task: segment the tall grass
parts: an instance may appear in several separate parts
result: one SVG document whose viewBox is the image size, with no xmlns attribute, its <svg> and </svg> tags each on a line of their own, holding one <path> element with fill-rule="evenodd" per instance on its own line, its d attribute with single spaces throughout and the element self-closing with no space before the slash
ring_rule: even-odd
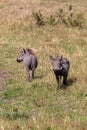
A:
<svg viewBox="0 0 87 130">
<path fill-rule="evenodd" d="M 87 130 L 87 115 L 86 117 L 87 109 L 87 57 L 87 44 L 86 46 L 87 40 L 86 36 L 87 32 L 87 27 L 81 29 L 72 27 L 68 28 L 62 24 L 58 25 L 54 25 L 48 24 L 45 26 L 37 26 L 31 16 L 35 6 L 35 10 L 44 10 L 45 15 L 49 18 L 48 14 L 55 11 L 55 7 L 57 10 L 58 4 L 62 7 L 67 9 L 70 5 L 70 1 L 44 1 L 37 1 L 35 0 L 29 4 L 27 0 L 23 1 L 19 1 L 13 0 L 15 1 L 1 1 L 0 6 L 0 11 L 3 13 L 0 13 L 1 20 L 0 21 L 0 71 L 3 75 L 2 76 L 0 72 L 0 81 L 4 80 L 0 85 L 0 130 L 42 130 L 74 130 Z M 59 55 L 63 55 L 69 59 L 71 64 L 68 79 L 68 86 L 66 90 L 61 89 L 57 91 L 57 86 L 56 81 L 54 75 L 52 71 L 50 62 L 49 55 L 57 56 Z M 22 48 L 33 47 L 37 50 L 37 55 L 39 63 L 36 71 L 35 72 L 35 78 L 32 82 L 28 82 L 26 79 L 25 69 L 22 63 L 18 64 L 16 61 L 16 59 L 19 55 L 22 49 Z M 83 2 L 79 0 L 78 2 L 74 1 L 73 0 L 74 8 L 78 13 L 82 8 L 82 14 L 84 11 L 84 17 L 86 18 L 86 12 L 85 13 L 87 2 Z M 86 22 L 87 24 L 87 20 L 85 18 Z"/>
</svg>

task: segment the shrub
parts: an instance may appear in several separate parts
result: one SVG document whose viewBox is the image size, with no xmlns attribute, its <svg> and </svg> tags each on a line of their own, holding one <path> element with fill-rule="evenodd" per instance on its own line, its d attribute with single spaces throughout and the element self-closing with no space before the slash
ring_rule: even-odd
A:
<svg viewBox="0 0 87 130">
<path fill-rule="evenodd" d="M 56 23 L 55 20 L 56 22 L 55 17 L 54 15 L 50 15 L 49 20 L 48 18 L 48 22 L 50 25 L 54 25 Z"/>
<path fill-rule="evenodd" d="M 78 26 L 76 27 L 82 28 L 84 25 L 84 19 L 83 14 L 78 13 L 80 14 L 78 14 L 74 12 L 73 13 L 72 6 L 69 6 L 69 12 L 70 14 L 68 18 L 69 23 L 72 27 L 75 26 L 73 27 Z"/>
<path fill-rule="evenodd" d="M 43 17 L 43 16 L 40 10 L 36 12 L 33 12 L 33 17 L 35 18 L 37 25 L 39 25 L 40 26 L 45 24 Z"/>
<path fill-rule="evenodd" d="M 59 9 L 56 13 L 52 15 L 52 14 L 49 16 L 45 18 L 43 16 L 40 10 L 36 12 L 33 12 L 33 16 L 35 19 L 38 26 L 39 24 L 39 26 L 48 24 L 52 25 L 59 24 L 63 24 L 68 27 L 77 27 L 82 28 L 84 25 L 84 19 L 83 14 L 78 13 L 77 15 L 77 13 L 73 11 L 73 8 L 71 4 L 68 9 L 67 13 L 61 8 L 59 8 Z"/>
</svg>

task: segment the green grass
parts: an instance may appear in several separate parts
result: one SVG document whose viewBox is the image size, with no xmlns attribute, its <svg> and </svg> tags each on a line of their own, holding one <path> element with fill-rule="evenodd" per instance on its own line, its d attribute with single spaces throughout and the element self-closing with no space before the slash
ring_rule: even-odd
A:
<svg viewBox="0 0 87 130">
<path fill-rule="evenodd" d="M 63 1 L 58 0 L 36 1 L 31 2 L 31 7 L 27 1 L 19 1 L 13 0 L 15 1 L 1 1 L 0 6 L 0 11 L 4 11 L 0 15 L 2 18 L 0 22 L 0 71 L 7 72 L 4 77 L 0 72 L 0 82 L 1 80 L 0 89 L 0 130 L 43 130 L 86 130 L 87 128 L 87 68 L 87 21 L 86 17 L 87 17 L 86 11 L 87 4 L 86 0 L 84 0 L 81 4 L 81 0 L 77 1 L 73 0 L 72 4 L 74 5 L 74 10 L 78 12 L 80 11 L 84 12 L 86 27 L 82 29 L 77 28 L 73 27 L 67 27 L 63 25 L 48 25 L 40 27 L 36 25 L 34 20 L 31 15 L 34 8 L 34 4 L 36 5 L 36 9 L 40 8 L 46 16 L 53 11 L 59 6 L 67 8 L 69 4 L 70 6 L 70 1 L 62 0 Z M 61 89 L 57 90 L 57 86 L 56 81 L 54 74 L 51 69 L 51 65 L 49 55 L 55 56 L 59 55 L 63 55 L 69 59 L 71 64 L 68 79 L 68 86 L 66 90 Z M 37 49 L 37 55 L 39 63 L 36 71 L 35 72 L 35 78 L 32 82 L 28 82 L 26 79 L 25 67 L 24 69 L 23 63 L 17 63 L 16 59 L 20 54 L 22 48 L 26 48 L 31 47 Z M 6 10 L 6 4 L 9 11 Z"/>
</svg>

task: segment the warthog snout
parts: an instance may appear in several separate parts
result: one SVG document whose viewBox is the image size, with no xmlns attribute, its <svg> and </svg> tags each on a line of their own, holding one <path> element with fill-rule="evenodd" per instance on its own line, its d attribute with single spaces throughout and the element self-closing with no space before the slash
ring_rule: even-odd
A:
<svg viewBox="0 0 87 130">
<path fill-rule="evenodd" d="M 51 56 L 50 57 L 50 58 L 52 66 L 53 71 L 61 71 L 62 69 L 62 65 L 60 61 L 61 61 L 61 58 L 59 57 L 55 58 Z"/>
<path fill-rule="evenodd" d="M 18 62 L 22 62 L 23 60 L 24 59 L 17 58 L 16 61 Z"/>
</svg>

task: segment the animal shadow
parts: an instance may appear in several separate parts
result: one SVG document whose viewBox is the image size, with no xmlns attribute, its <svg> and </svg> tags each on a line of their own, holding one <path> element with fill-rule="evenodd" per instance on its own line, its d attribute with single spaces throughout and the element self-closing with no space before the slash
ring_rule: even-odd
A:
<svg viewBox="0 0 87 130">
<path fill-rule="evenodd" d="M 69 87 L 75 83 L 76 83 L 77 79 L 78 78 L 74 78 L 72 79 L 68 79 L 67 83 L 67 87 Z"/>
<path fill-rule="evenodd" d="M 67 84 L 65 85 L 63 84 L 59 86 L 61 87 L 56 89 L 67 89 L 67 87 L 69 87 L 75 83 L 76 83 L 77 79 L 78 78 L 72 78 L 74 79 L 69 79 L 67 80 Z"/>
</svg>

